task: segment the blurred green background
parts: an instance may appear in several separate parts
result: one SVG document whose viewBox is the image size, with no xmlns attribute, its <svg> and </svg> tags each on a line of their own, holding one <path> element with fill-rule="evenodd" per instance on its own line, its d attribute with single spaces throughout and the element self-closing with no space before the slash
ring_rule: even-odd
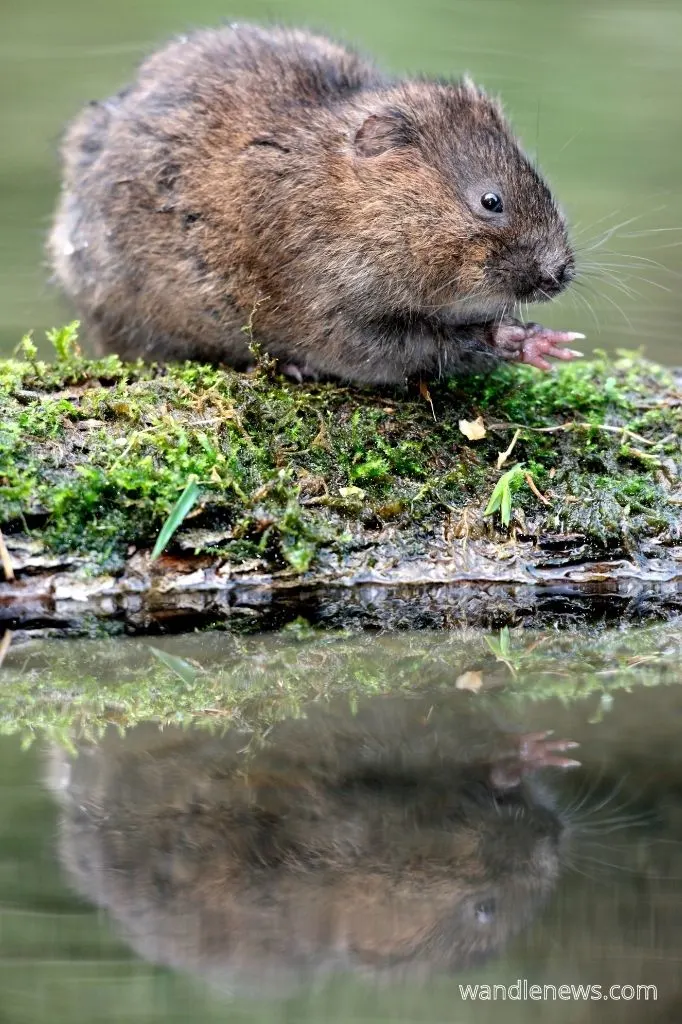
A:
<svg viewBox="0 0 682 1024">
<path fill-rule="evenodd" d="M 393 0 L 316 0 L 122 0 L 94 3 L 89 0 L 1 0 L 0 25 L 0 354 L 8 354 L 28 327 L 38 332 L 69 314 L 49 284 L 42 249 L 57 188 L 57 146 L 63 124 L 86 100 L 104 97 L 125 83 L 142 57 L 173 33 L 226 19 L 245 18 L 298 23 L 325 30 L 362 47 L 389 70 L 453 75 L 467 69 L 489 89 L 500 93 L 530 152 L 536 151 L 585 248 L 613 226 L 634 218 L 587 256 L 601 259 L 602 270 L 585 272 L 584 284 L 541 315 L 550 323 L 585 331 L 590 345 L 608 348 L 645 346 L 648 353 L 668 363 L 680 363 L 678 332 L 682 262 L 682 219 L 679 201 L 682 160 L 680 97 L 682 90 L 682 2 L 647 0 Z"/>
</svg>

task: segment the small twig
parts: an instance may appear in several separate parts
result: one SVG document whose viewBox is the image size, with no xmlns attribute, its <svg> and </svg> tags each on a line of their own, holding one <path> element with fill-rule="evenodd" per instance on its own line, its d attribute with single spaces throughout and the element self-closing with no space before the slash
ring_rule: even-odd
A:
<svg viewBox="0 0 682 1024">
<path fill-rule="evenodd" d="M 524 475 L 527 484 L 536 497 L 546 506 L 551 506 L 551 501 L 544 495 L 540 492 L 535 483 L 531 473 L 527 472 Z"/>
<path fill-rule="evenodd" d="M 489 430 L 509 430 L 509 429 L 526 431 L 538 433 L 547 433 L 562 432 L 570 430 L 579 424 L 574 421 L 568 421 L 567 423 L 546 427 L 540 428 L 512 422 L 498 422 L 489 424 Z"/>
<path fill-rule="evenodd" d="M 318 411 L 317 415 L 320 425 L 318 432 L 311 443 L 310 447 L 320 447 L 331 453 L 332 449 L 328 436 L 325 422 L 322 413 Z"/>
<path fill-rule="evenodd" d="M 521 430 L 520 428 L 516 430 L 511 442 L 506 450 L 498 454 L 497 459 L 497 469 L 500 470 L 506 462 L 511 454 L 520 436 Z"/>
<path fill-rule="evenodd" d="M 653 444 L 653 447 L 661 447 L 677 439 L 677 435 L 675 433 L 671 433 Z"/>
<path fill-rule="evenodd" d="M 437 422 L 437 419 L 433 403 L 432 397 L 428 388 L 428 387 L 424 381 L 420 379 L 419 384 L 419 390 L 421 397 L 425 399 L 430 406 L 434 422 Z"/>
<path fill-rule="evenodd" d="M 624 440 L 630 438 L 642 444 L 653 446 L 661 442 L 650 440 L 624 426 L 620 427 L 612 425 L 583 423 L 574 421 L 548 427 L 540 428 L 514 423 L 506 423 L 502 422 L 489 424 L 488 430 L 501 430 L 510 429 L 541 433 L 567 432 L 574 429 L 589 430 L 598 430 L 615 434 L 621 434 Z"/>
<path fill-rule="evenodd" d="M 653 654 L 649 655 L 641 655 L 628 659 L 626 663 L 628 667 L 636 667 L 642 664 L 660 661 L 662 657 L 658 654 Z"/>
<path fill-rule="evenodd" d="M 652 463 L 657 467 L 662 468 L 662 465 L 659 459 L 654 455 L 642 451 L 632 446 L 628 445 L 623 447 L 626 454 L 636 457 L 647 462 Z"/>
<path fill-rule="evenodd" d="M 621 428 L 608 425 L 599 425 L 592 428 L 595 429 L 602 430 L 614 433 L 622 433 L 623 437 L 623 441 L 627 438 L 631 438 L 639 443 L 647 445 L 654 445 L 656 442 L 646 438 L 632 431 L 626 427 Z M 591 425 L 586 424 L 576 424 L 584 428 Z"/>
<path fill-rule="evenodd" d="M 538 647 L 547 642 L 548 638 L 549 637 L 545 636 L 541 637 L 524 650 L 523 653 L 525 655 L 529 654 L 535 651 Z"/>
<path fill-rule="evenodd" d="M 3 635 L 0 641 L 0 666 L 1 668 L 11 644 L 13 635 L 10 630 L 6 630 Z"/>
<path fill-rule="evenodd" d="M 13 582 L 15 579 L 15 575 L 11 559 L 3 538 L 1 530 L 0 533 L 0 563 L 3 569 L 5 577 L 8 582 Z"/>
</svg>

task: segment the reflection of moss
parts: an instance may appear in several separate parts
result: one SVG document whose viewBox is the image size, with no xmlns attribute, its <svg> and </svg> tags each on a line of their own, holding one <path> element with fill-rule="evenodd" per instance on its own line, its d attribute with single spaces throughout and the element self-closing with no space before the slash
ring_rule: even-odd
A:
<svg viewBox="0 0 682 1024">
<path fill-rule="evenodd" d="M 68 743 L 73 732 L 95 736 L 108 722 L 124 727 L 150 719 L 171 723 L 197 723 L 216 728 L 240 727 L 261 736 L 274 721 L 302 715 L 308 702 L 338 699 L 354 703 L 366 697 L 384 694 L 428 694 L 436 700 L 454 694 L 459 676 L 472 691 L 462 697 L 476 703 L 559 697 L 562 701 L 593 697 L 596 715 L 617 690 L 679 682 L 682 657 L 680 621 L 626 630 L 597 627 L 579 632 L 531 632 L 520 628 L 492 634 L 472 629 L 438 633 L 347 634 L 314 631 L 301 622 L 278 633 L 241 638 L 222 633 L 195 634 L 164 642 L 117 639 L 105 641 L 50 641 L 11 649 L 4 664 L 0 694 L 0 732 L 21 732 L 27 741 L 44 733 Z"/>
<path fill-rule="evenodd" d="M 265 368 L 250 376 L 191 363 L 162 370 L 140 364 L 123 365 L 115 356 L 92 362 L 81 357 L 73 338 L 57 338 L 60 358 L 53 366 L 37 361 L 30 345 L 24 346 L 24 360 L 0 361 L 0 526 L 9 531 L 28 524 L 54 549 L 91 554 L 95 565 L 117 565 L 129 544 L 150 545 L 191 473 L 202 485 L 202 499 L 192 514 L 191 525 L 219 527 L 224 535 L 219 547 L 233 562 L 256 556 L 304 571 L 322 545 L 342 551 L 353 543 L 353 525 L 377 529 L 389 518 L 406 532 L 442 529 L 444 517 L 467 513 L 468 529 L 491 530 L 480 518 L 499 473 L 495 459 L 520 427 L 512 461 L 521 463 L 552 503 L 545 507 L 525 483 L 514 496 L 516 523 L 530 533 L 577 531 L 599 546 L 617 545 L 655 535 L 667 540 L 679 532 L 679 505 L 669 500 L 678 485 L 682 407 L 672 374 L 633 355 L 566 365 L 550 376 L 522 367 L 502 367 L 488 374 L 443 382 L 430 388 L 437 419 L 417 392 L 379 392 L 326 384 L 306 387 L 287 383 Z M 489 430 L 485 440 L 468 442 L 457 423 L 482 415 Z"/>
</svg>

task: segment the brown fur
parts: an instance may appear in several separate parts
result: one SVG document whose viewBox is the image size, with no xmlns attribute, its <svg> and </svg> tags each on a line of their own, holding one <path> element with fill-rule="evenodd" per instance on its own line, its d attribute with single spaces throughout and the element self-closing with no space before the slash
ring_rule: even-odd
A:
<svg viewBox="0 0 682 1024">
<path fill-rule="evenodd" d="M 398 382 L 415 374 L 456 369 L 473 352 L 492 354 L 492 328 L 521 299 L 559 290 L 572 274 L 573 261 L 563 221 L 544 182 L 520 150 L 498 106 L 469 82 L 386 81 L 367 61 L 328 40 L 299 31 L 240 25 L 197 33 L 174 42 L 145 61 L 133 86 L 106 102 L 89 106 L 70 127 L 64 145 L 64 187 L 49 246 L 56 275 L 100 349 L 162 361 L 192 357 L 244 367 L 251 359 L 243 327 L 254 309 L 254 332 L 270 354 L 307 372 L 369 382 Z M 491 189 L 504 195 L 505 215 L 491 219 L 480 206 L 480 195 Z"/>
<path fill-rule="evenodd" d="M 55 750 L 51 780 L 63 806 L 61 857 L 80 890 L 120 921 L 138 953 L 152 960 L 203 973 L 225 986 L 277 987 L 307 974 L 349 970 L 380 975 L 452 970 L 500 951 L 553 889 L 559 870 L 563 829 L 543 790 L 527 781 L 504 791 L 493 785 L 491 767 L 513 751 L 514 741 L 467 712 L 464 700 L 451 712 L 437 711 L 428 700 L 374 698 L 351 714 L 348 708 L 311 706 L 304 718 L 274 725 L 263 747 L 232 729 L 222 738 L 170 728 L 138 727 L 122 738 L 112 731 L 97 748 L 84 743 L 77 758 Z"/>
</svg>

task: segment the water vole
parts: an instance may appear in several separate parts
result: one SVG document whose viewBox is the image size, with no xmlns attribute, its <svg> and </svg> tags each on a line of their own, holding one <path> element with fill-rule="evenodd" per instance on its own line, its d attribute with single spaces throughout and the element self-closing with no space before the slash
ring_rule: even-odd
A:
<svg viewBox="0 0 682 1024">
<path fill-rule="evenodd" d="M 559 293 L 574 276 L 574 258 L 563 219 L 546 184 L 519 147 L 498 105 L 469 81 L 389 81 L 358 55 L 324 38 L 299 31 L 238 24 L 176 40 L 143 63 L 134 84 L 106 102 L 90 104 L 71 126 L 64 143 L 64 188 L 48 248 L 57 277 L 100 350 L 161 361 L 194 358 L 246 367 L 251 359 L 246 321 L 266 350 L 297 374 L 392 384 L 417 375 L 445 373 L 500 357 L 548 368 L 547 355 L 567 360 L 578 354 L 562 346 L 579 336 L 519 323 L 510 316 L 518 300 L 543 301 Z"/>
<path fill-rule="evenodd" d="M 561 753 L 569 744 L 548 742 L 541 736 L 509 738 L 472 715 L 442 713 L 427 700 L 375 698 L 355 709 L 310 707 L 305 718 L 275 724 L 262 746 L 233 730 L 221 737 L 178 729 L 136 728 L 122 738 L 111 732 L 98 747 L 83 743 L 78 758 L 55 753 L 51 780 L 63 806 L 61 857 L 78 888 L 120 922 L 137 952 L 151 960 L 199 972 L 221 984 L 260 991 L 270 983 L 274 990 L 304 976 L 349 970 L 376 976 L 456 969 L 499 951 L 528 921 L 553 888 L 560 870 L 564 825 L 548 790 L 532 778 L 532 770 L 542 764 L 571 764 Z"/>
</svg>

